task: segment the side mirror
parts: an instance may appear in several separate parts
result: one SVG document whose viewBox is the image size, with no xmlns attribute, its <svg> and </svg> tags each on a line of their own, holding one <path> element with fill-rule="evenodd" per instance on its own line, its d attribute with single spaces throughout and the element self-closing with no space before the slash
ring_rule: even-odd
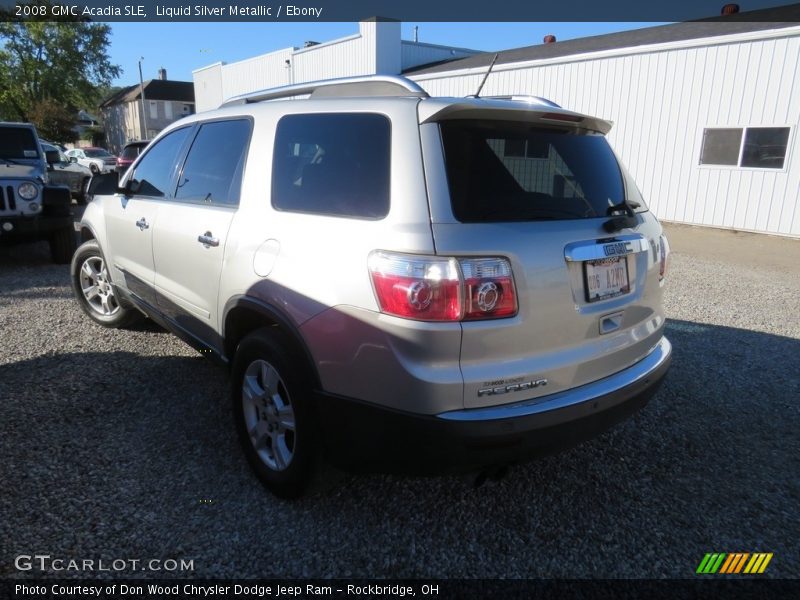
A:
<svg viewBox="0 0 800 600">
<path fill-rule="evenodd" d="M 92 176 L 87 189 L 87 201 L 94 197 L 94 195 L 110 195 L 118 193 L 123 193 L 126 191 L 119 188 L 118 176 L 116 171 Z"/>
<path fill-rule="evenodd" d="M 45 159 L 49 167 L 60 162 L 60 153 L 56 150 L 49 150 L 45 152 Z"/>
<path fill-rule="evenodd" d="M 72 163 L 77 163 L 78 161 L 77 157 L 73 156 L 70 156 L 69 158 L 69 162 Z"/>
</svg>

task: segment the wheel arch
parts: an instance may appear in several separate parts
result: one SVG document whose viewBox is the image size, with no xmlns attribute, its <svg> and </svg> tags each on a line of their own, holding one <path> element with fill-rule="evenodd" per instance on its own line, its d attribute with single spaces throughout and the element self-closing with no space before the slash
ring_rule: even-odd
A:
<svg viewBox="0 0 800 600">
<path fill-rule="evenodd" d="M 92 240 L 97 240 L 97 236 L 93 229 L 88 225 L 84 223 L 81 223 L 79 232 L 80 244 Z"/>
<path fill-rule="evenodd" d="M 312 380 L 313 387 L 317 390 L 321 390 L 320 379 L 313 356 L 298 329 L 289 318 L 278 308 L 260 300 L 245 296 L 237 296 L 230 299 L 225 305 L 222 331 L 224 356 L 228 359 L 228 364 L 233 364 L 233 359 L 239 344 L 243 338 L 253 331 L 265 327 L 275 327 L 292 344 L 292 349 L 305 358 Z"/>
</svg>

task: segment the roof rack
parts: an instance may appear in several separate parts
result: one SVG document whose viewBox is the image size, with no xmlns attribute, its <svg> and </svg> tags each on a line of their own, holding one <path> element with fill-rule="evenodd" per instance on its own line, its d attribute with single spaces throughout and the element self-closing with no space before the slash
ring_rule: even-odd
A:
<svg viewBox="0 0 800 600">
<path fill-rule="evenodd" d="M 484 98 L 502 100 L 522 101 L 526 102 L 539 104 L 556 108 L 562 108 L 560 105 L 548 99 L 539 96 L 527 95 L 518 95 L 513 95 L 481 96 Z"/>
<path fill-rule="evenodd" d="M 223 102 L 222 107 L 246 104 L 310 94 L 311 98 L 320 97 L 346 97 L 361 96 L 412 97 L 425 98 L 430 97 L 421 87 L 411 80 L 401 76 L 373 75 L 367 76 L 350 77 L 316 81 L 273 88 L 258 91 L 233 97 Z"/>
</svg>

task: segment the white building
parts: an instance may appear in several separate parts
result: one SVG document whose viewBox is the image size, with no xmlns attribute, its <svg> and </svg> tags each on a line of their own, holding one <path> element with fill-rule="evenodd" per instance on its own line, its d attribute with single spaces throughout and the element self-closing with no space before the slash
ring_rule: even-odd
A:
<svg viewBox="0 0 800 600">
<path fill-rule="evenodd" d="M 397 74 L 417 66 L 476 55 L 479 51 L 411 41 L 401 40 L 400 22 L 371 19 L 358 23 L 358 33 L 346 37 L 323 43 L 309 42 L 302 48 L 290 47 L 231 64 L 219 62 L 193 71 L 197 112 L 217 108 L 224 100 L 237 95 L 262 89 L 337 77 L 378 74 Z"/>
<path fill-rule="evenodd" d="M 481 95 L 525 94 L 543 96 L 567 108 L 615 121 L 609 140 L 634 176 L 650 208 L 663 220 L 800 237 L 800 27 L 796 8 L 770 9 L 775 22 L 739 20 L 733 17 L 701 22 L 689 22 L 501 51 Z M 195 88 L 199 110 L 215 107 L 227 97 L 263 88 L 316 79 L 371 73 L 406 74 L 434 96 L 465 96 L 476 91 L 495 53 L 484 53 L 427 67 L 418 65 L 448 58 L 443 46 L 415 60 L 395 42 L 382 44 L 381 25 L 392 31 L 391 39 L 399 40 L 399 23 L 362 23 L 360 35 L 311 48 L 274 53 L 232 65 L 213 65 L 195 72 Z M 316 48 L 329 51 L 323 55 L 309 54 Z M 358 38 L 360 50 L 348 44 Z M 287 73 L 286 60 L 293 66 L 293 73 Z"/>
</svg>

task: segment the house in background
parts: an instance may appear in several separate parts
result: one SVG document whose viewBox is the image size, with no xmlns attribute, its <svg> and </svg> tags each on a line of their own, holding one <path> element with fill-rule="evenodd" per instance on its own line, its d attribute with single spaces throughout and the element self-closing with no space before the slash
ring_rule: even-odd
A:
<svg viewBox="0 0 800 600">
<path fill-rule="evenodd" d="M 166 78 L 166 70 L 160 69 L 158 79 L 144 81 L 144 99 L 145 113 L 142 115 L 142 86 L 138 84 L 124 88 L 104 100 L 100 105 L 104 123 L 107 145 L 111 152 L 118 153 L 125 144 L 131 141 L 152 139 L 163 129 L 175 121 L 196 111 L 193 82 L 171 81 Z"/>
</svg>

